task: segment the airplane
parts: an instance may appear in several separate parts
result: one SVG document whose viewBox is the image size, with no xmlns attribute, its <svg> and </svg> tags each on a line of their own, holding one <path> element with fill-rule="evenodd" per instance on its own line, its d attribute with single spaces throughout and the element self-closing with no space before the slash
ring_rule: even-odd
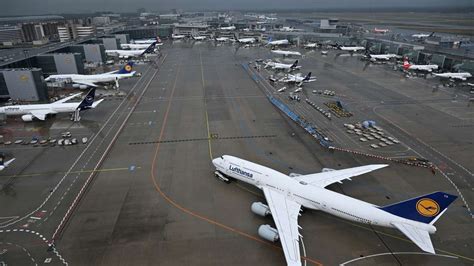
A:
<svg viewBox="0 0 474 266">
<path fill-rule="evenodd" d="M 318 46 L 318 44 L 316 43 L 306 43 L 304 46 L 304 48 L 309 49 L 317 48 Z"/>
<path fill-rule="evenodd" d="M 343 46 L 337 45 L 336 48 L 343 51 L 348 51 L 352 53 L 353 52 L 364 51 L 365 49 L 365 47 L 359 46 Z"/>
<path fill-rule="evenodd" d="M 391 59 L 401 57 L 395 54 L 367 54 L 367 59 L 368 57 L 371 61 L 384 60 L 386 61 L 391 60 Z"/>
<path fill-rule="evenodd" d="M 261 216 L 272 216 L 276 229 L 266 223 L 258 228 L 259 237 L 274 242 L 280 239 L 287 265 L 301 265 L 300 250 L 299 246 L 300 238 L 298 219 L 302 207 L 307 209 L 320 210 L 329 214 L 348 220 L 361 223 L 397 229 L 424 251 L 429 253 L 436 254 L 429 235 L 436 232 L 436 228 L 433 224 L 446 212 L 448 206 L 455 200 L 457 196 L 442 192 L 435 192 L 385 206 L 378 206 L 326 189 L 331 184 L 340 183 L 344 180 L 386 167 L 386 164 L 374 164 L 338 170 L 326 169 L 319 173 L 303 175 L 294 174 L 286 175 L 270 168 L 229 155 L 224 155 L 212 160 L 212 164 L 216 167 L 215 176 L 227 183 L 236 180 L 253 185 L 262 190 L 267 203 L 255 202 L 251 205 L 251 212 Z"/>
<path fill-rule="evenodd" d="M 301 29 L 297 29 L 292 27 L 285 26 L 279 29 L 281 30 L 279 31 L 288 32 L 302 31 Z"/>
<path fill-rule="evenodd" d="M 136 50 L 107 50 L 105 51 L 107 55 L 112 56 L 119 56 L 117 57 L 122 58 L 126 59 L 132 57 L 139 57 L 144 55 L 145 54 L 153 53 L 155 49 L 156 44 L 156 40 L 155 42 L 149 45 L 148 48 L 144 49 Z"/>
<path fill-rule="evenodd" d="M 270 67 L 274 70 L 286 70 L 289 72 L 294 70 L 301 69 L 301 66 L 298 66 L 298 60 L 297 60 L 292 64 L 285 64 L 271 61 L 267 62 L 265 66 L 263 67 L 266 68 Z"/>
<path fill-rule="evenodd" d="M 16 158 L 13 158 L 5 162 L 4 159 L 5 161 L 5 157 L 4 155 L 0 155 L 0 171 L 2 171 L 12 163 Z"/>
<path fill-rule="evenodd" d="M 220 42 L 226 42 L 230 40 L 230 38 L 226 37 L 217 37 L 216 36 L 215 41 Z"/>
<path fill-rule="evenodd" d="M 184 35 L 176 34 L 172 34 L 172 39 L 175 40 L 183 39 L 187 36 Z"/>
<path fill-rule="evenodd" d="M 193 40 L 198 41 L 202 41 L 206 39 L 208 37 L 204 36 L 192 36 Z"/>
<path fill-rule="evenodd" d="M 379 33 L 384 34 L 390 31 L 389 29 L 382 29 L 374 28 L 373 31 L 375 33 Z"/>
<path fill-rule="evenodd" d="M 265 45 L 269 46 L 273 46 L 288 45 L 289 43 L 290 42 L 286 39 L 272 41 L 272 40 L 271 36 L 268 40 L 267 44 Z"/>
<path fill-rule="evenodd" d="M 301 56 L 301 53 L 296 51 L 292 51 L 278 50 L 271 50 L 271 52 L 279 55 L 288 56 Z"/>
<path fill-rule="evenodd" d="M 131 43 L 127 44 L 121 44 L 121 48 L 124 49 L 137 50 L 141 49 L 145 49 L 149 47 L 149 44 L 140 44 Z"/>
<path fill-rule="evenodd" d="M 310 72 L 305 76 L 303 76 L 299 73 L 295 75 L 290 75 L 292 74 L 287 75 L 287 77 L 280 79 L 279 82 L 290 83 L 298 83 L 299 87 L 300 86 L 304 83 L 306 83 L 316 81 L 316 78 L 311 77 L 312 72 Z"/>
<path fill-rule="evenodd" d="M 105 73 L 88 75 L 76 74 L 64 74 L 52 75 L 48 76 L 45 80 L 47 82 L 51 82 L 64 80 L 67 82 L 71 82 L 75 88 L 84 89 L 91 87 L 99 87 L 98 84 L 104 84 L 115 83 L 115 87 L 119 89 L 119 80 L 133 77 L 137 76 L 136 71 L 132 71 L 133 65 L 134 63 L 131 61 L 126 64 L 119 70 Z"/>
<path fill-rule="evenodd" d="M 422 39 L 426 38 L 431 37 L 433 36 L 435 32 L 430 33 L 432 34 L 424 34 L 422 33 L 418 34 L 414 34 L 410 36 L 417 39 Z"/>
<path fill-rule="evenodd" d="M 135 44 L 147 44 L 149 45 L 155 42 L 157 42 L 157 45 L 160 45 L 161 41 L 159 37 L 154 38 L 156 39 L 151 39 L 135 40 L 132 42 Z"/>
<path fill-rule="evenodd" d="M 67 103 L 66 102 L 82 94 L 82 93 L 75 94 L 64 98 L 49 104 L 39 104 L 17 105 L 8 106 L 0 107 L 0 113 L 4 113 L 8 116 L 21 115 L 21 119 L 25 122 L 30 122 L 36 119 L 43 121 L 47 118 L 48 115 L 52 115 L 60 113 L 72 113 L 79 109 L 79 111 L 96 108 L 104 99 L 98 101 L 94 101 L 96 88 L 92 88 L 84 98 L 81 102 L 77 102 Z"/>
<path fill-rule="evenodd" d="M 431 72 L 438 69 L 438 65 L 416 65 L 410 64 L 406 58 L 405 59 L 403 65 L 403 69 L 406 70 L 415 70 L 420 71 Z"/>
<path fill-rule="evenodd" d="M 226 27 L 221 27 L 217 28 L 220 30 L 227 31 L 232 31 L 236 29 L 236 27 L 234 26 L 228 26 Z"/>
<path fill-rule="evenodd" d="M 237 42 L 243 44 L 252 44 L 256 42 L 257 40 L 255 38 L 249 37 L 251 38 L 244 38 L 236 39 Z"/>
<path fill-rule="evenodd" d="M 473 75 L 468 72 L 460 72 L 458 73 L 449 72 L 445 73 L 433 73 L 435 76 L 443 78 L 456 79 L 463 81 L 468 80 L 466 79 L 473 77 L 471 76 Z"/>
</svg>

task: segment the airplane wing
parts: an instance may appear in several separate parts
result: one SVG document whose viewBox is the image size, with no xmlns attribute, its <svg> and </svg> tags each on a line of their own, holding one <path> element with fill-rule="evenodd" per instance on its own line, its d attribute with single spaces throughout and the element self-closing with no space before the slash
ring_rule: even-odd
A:
<svg viewBox="0 0 474 266">
<path fill-rule="evenodd" d="M 31 112 L 29 113 L 35 117 L 40 120 L 44 120 L 46 119 L 46 115 L 56 113 L 49 110 L 32 110 L 33 111 L 29 111 Z"/>
<path fill-rule="evenodd" d="M 85 85 L 91 87 L 98 87 L 97 85 L 91 82 L 83 81 L 74 81 L 74 83 L 81 85 Z"/>
<path fill-rule="evenodd" d="M 420 248 L 424 251 L 430 253 L 435 254 L 435 251 L 430 238 L 429 233 L 428 231 L 420 229 L 414 226 L 409 224 L 403 223 L 392 222 L 392 226 L 393 225 L 398 229 L 408 238 L 412 241 Z"/>
<path fill-rule="evenodd" d="M 4 166 L 6 167 L 10 166 L 8 165 L 10 164 L 17 158 L 13 158 L 4 163 Z"/>
<path fill-rule="evenodd" d="M 281 193 L 267 187 L 263 187 L 264 194 L 271 211 L 271 213 L 277 228 L 279 237 L 284 253 L 286 259 L 287 265 L 301 265 L 299 241 L 298 222 L 298 218 L 301 205 L 292 200 Z"/>
<path fill-rule="evenodd" d="M 72 95 L 59 100 L 54 102 L 55 103 L 64 103 L 82 94 L 83 93 L 79 93 Z"/>
<path fill-rule="evenodd" d="M 335 170 L 331 171 L 312 174 L 304 175 L 293 177 L 294 179 L 316 186 L 323 188 L 337 182 L 342 183 L 341 181 L 345 179 L 351 180 L 351 177 L 357 176 L 388 166 L 387 164 L 372 164 L 374 165 L 369 165 L 350 168 L 339 170 Z"/>
</svg>

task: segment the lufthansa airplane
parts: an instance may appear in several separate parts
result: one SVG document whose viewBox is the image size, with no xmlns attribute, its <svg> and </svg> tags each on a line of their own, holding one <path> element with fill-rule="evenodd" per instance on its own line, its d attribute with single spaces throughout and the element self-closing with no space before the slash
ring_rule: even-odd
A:
<svg viewBox="0 0 474 266">
<path fill-rule="evenodd" d="M 134 62 L 128 62 L 119 70 L 114 71 L 105 73 L 88 75 L 76 74 L 62 74 L 52 75 L 48 76 L 45 80 L 47 82 L 60 81 L 65 80 L 63 81 L 71 82 L 75 88 L 86 89 L 90 87 L 97 87 L 101 84 L 107 84 L 114 83 L 116 88 L 119 88 L 119 80 L 129 78 L 136 76 L 136 72 L 132 70 Z"/>
<path fill-rule="evenodd" d="M 84 98 L 81 102 L 66 103 L 70 100 L 82 94 L 82 93 L 75 94 L 49 104 L 39 104 L 19 105 L 15 105 L 0 107 L 0 113 L 3 113 L 9 116 L 21 115 L 21 119 L 25 122 L 30 122 L 36 119 L 44 121 L 48 115 L 52 115 L 60 113 L 72 113 L 77 110 L 81 111 L 96 108 L 104 99 L 98 101 L 94 101 L 96 88 L 92 88 Z"/>
<path fill-rule="evenodd" d="M 305 175 L 286 175 L 270 168 L 229 155 L 225 155 L 211 160 L 216 169 L 215 175 L 224 181 L 229 182 L 234 179 L 256 186 L 263 191 L 267 204 L 256 202 L 251 205 L 251 211 L 262 216 L 272 215 L 276 229 L 268 225 L 261 225 L 258 229 L 258 234 L 263 238 L 270 241 L 280 240 L 286 260 L 288 265 L 301 265 L 299 242 L 300 238 L 298 219 L 301 207 L 316 210 L 320 210 L 338 217 L 361 223 L 398 229 L 424 251 L 434 254 L 435 252 L 429 234 L 436 233 L 436 228 L 433 224 L 438 220 L 448 207 L 457 197 L 443 192 L 436 192 L 385 206 L 378 206 L 328 190 L 326 186 L 357 176 L 388 166 L 384 164 L 376 164 L 338 170 L 328 169 L 323 169 L 323 172 Z"/>
</svg>

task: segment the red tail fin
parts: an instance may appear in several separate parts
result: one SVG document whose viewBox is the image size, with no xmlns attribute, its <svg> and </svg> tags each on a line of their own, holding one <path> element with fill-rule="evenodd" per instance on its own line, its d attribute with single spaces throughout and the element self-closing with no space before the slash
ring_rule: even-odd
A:
<svg viewBox="0 0 474 266">
<path fill-rule="evenodd" d="M 403 64 L 403 68 L 406 70 L 412 65 L 407 61 L 409 60 L 405 59 Z"/>
</svg>

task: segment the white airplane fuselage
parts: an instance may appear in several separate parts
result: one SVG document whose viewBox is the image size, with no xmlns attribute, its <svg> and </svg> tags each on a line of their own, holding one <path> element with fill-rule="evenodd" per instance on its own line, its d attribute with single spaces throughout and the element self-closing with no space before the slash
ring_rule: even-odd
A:
<svg viewBox="0 0 474 266">
<path fill-rule="evenodd" d="M 15 115 L 21 115 L 28 114 L 32 111 L 37 110 L 51 110 L 57 113 L 71 113 L 75 111 L 78 107 L 80 103 L 76 102 L 74 103 L 66 103 L 56 104 L 52 103 L 50 104 L 43 104 L 21 105 L 16 105 L 0 107 L 0 113 L 4 113 L 8 116 Z"/>
<path fill-rule="evenodd" d="M 339 47 L 340 50 L 352 52 L 356 52 L 365 50 L 365 47 L 358 46 L 350 47 L 346 47 L 343 46 Z"/>
<path fill-rule="evenodd" d="M 256 39 L 254 38 L 242 38 L 237 40 L 239 41 L 237 42 L 245 44 L 250 44 L 256 42 Z"/>
<path fill-rule="evenodd" d="M 390 59 L 398 57 L 396 54 L 371 54 L 369 55 L 371 59 L 380 60 L 390 60 Z"/>
<path fill-rule="evenodd" d="M 144 53 L 146 49 L 142 49 L 138 50 L 107 50 L 105 51 L 107 55 L 114 56 L 125 57 L 127 58 L 132 57 L 136 57 L 140 56 Z"/>
<path fill-rule="evenodd" d="M 149 47 L 151 45 L 149 44 L 145 44 L 147 43 L 141 44 L 133 43 L 135 44 L 129 43 L 131 44 L 121 44 L 121 48 L 123 49 L 127 49 L 136 50 L 145 49 Z"/>
<path fill-rule="evenodd" d="M 74 82 L 81 83 L 81 81 L 84 81 L 94 83 L 105 83 L 114 82 L 117 80 L 129 78 L 134 77 L 136 72 L 132 71 L 131 73 L 117 74 L 112 73 L 96 74 L 92 75 L 72 74 L 65 74 L 51 75 L 46 79 L 51 80 L 69 80 L 74 83 Z"/>
<path fill-rule="evenodd" d="M 301 53 L 296 51 L 292 51 L 276 50 L 272 50 L 271 52 L 279 55 L 288 56 L 301 56 Z"/>
<path fill-rule="evenodd" d="M 281 40 L 277 40 L 268 42 L 267 45 L 272 46 L 287 45 L 289 44 L 289 41 L 285 39 Z"/>
<path fill-rule="evenodd" d="M 465 81 L 466 80 L 471 77 L 473 75 L 467 72 L 463 72 L 461 73 L 445 73 L 435 74 L 435 76 L 442 77 L 442 78 L 457 79 Z"/>
<path fill-rule="evenodd" d="M 156 39 L 146 39 L 144 40 L 135 40 L 134 43 L 137 44 L 148 44 L 148 46 L 144 48 L 147 48 L 149 45 L 157 41 Z"/>
<path fill-rule="evenodd" d="M 344 219 L 361 223 L 375 225 L 392 228 L 396 228 L 391 224 L 395 222 L 409 224 L 425 230 L 432 234 L 436 232 L 435 226 L 403 218 L 392 214 L 380 209 L 375 205 L 353 198 L 337 193 L 327 189 L 307 184 L 303 182 L 299 182 L 291 177 L 270 168 L 247 161 L 236 157 L 226 155 L 221 158 L 214 159 L 213 163 L 217 171 L 225 175 L 241 181 L 255 186 L 260 189 L 267 187 L 274 189 L 288 196 L 305 208 L 322 211 Z"/>
</svg>

